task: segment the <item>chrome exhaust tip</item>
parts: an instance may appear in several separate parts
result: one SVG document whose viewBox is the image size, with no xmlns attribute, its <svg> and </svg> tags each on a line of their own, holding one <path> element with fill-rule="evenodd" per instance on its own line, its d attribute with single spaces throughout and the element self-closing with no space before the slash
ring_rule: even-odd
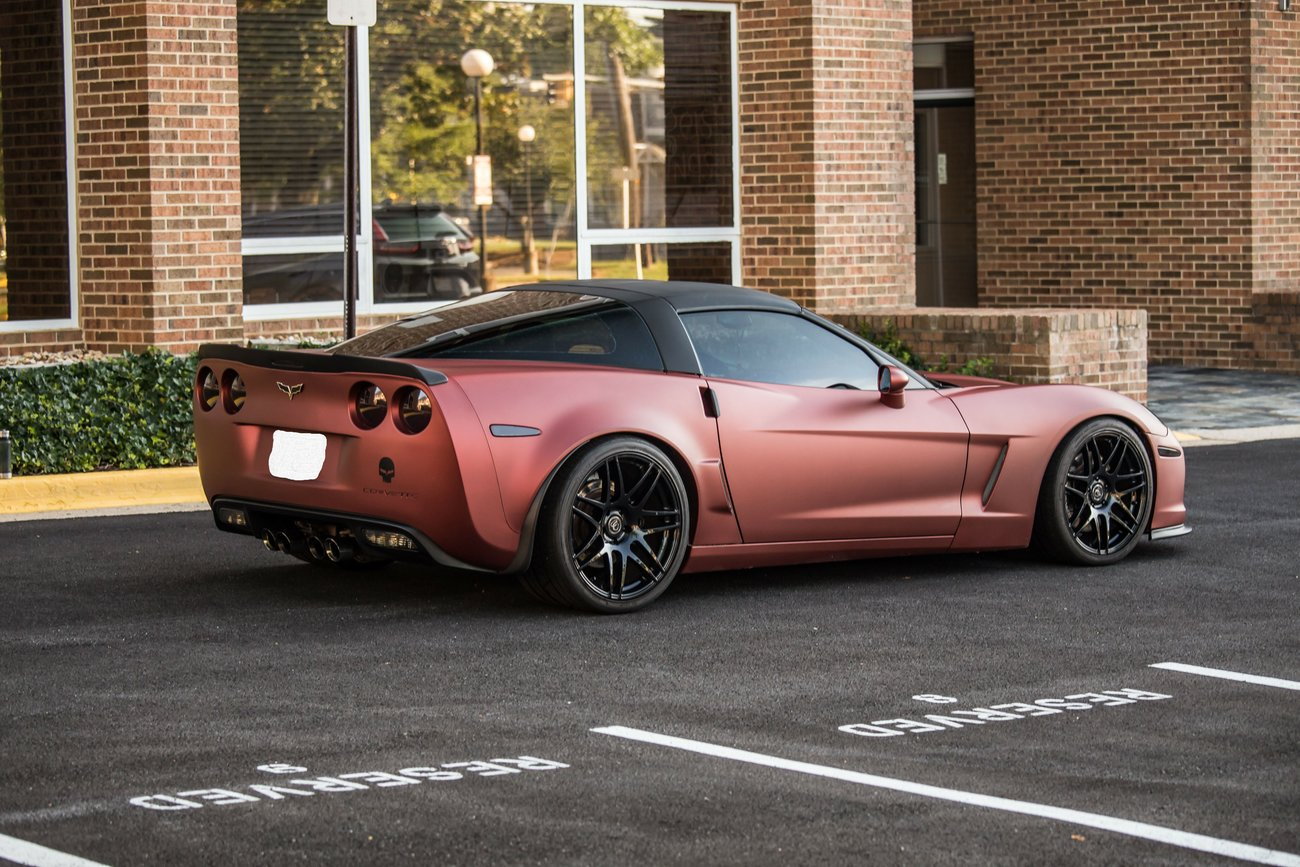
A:
<svg viewBox="0 0 1300 867">
<path fill-rule="evenodd" d="M 324 545 L 325 555 L 331 562 L 338 563 L 344 562 L 352 558 L 354 553 L 354 549 L 351 543 L 346 541 L 341 543 L 336 538 L 330 537 L 325 540 Z"/>
<path fill-rule="evenodd" d="M 261 542 L 267 550 L 274 552 L 278 551 L 279 547 L 275 535 L 271 530 L 267 529 L 262 531 L 260 535 Z"/>
<path fill-rule="evenodd" d="M 292 540 L 286 532 L 281 532 L 275 535 L 278 548 L 281 552 L 288 553 L 291 551 L 292 545 Z"/>
<path fill-rule="evenodd" d="M 311 558 L 317 562 L 326 558 L 326 552 L 325 545 L 319 536 L 312 536 L 308 538 L 306 545 L 307 551 Z"/>
</svg>

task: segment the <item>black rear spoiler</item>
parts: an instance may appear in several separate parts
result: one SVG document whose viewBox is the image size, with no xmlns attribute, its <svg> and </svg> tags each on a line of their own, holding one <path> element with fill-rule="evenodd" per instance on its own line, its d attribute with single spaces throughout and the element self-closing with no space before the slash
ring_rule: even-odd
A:
<svg viewBox="0 0 1300 867">
<path fill-rule="evenodd" d="M 408 363 L 384 358 L 330 354 L 319 352 L 295 350 L 271 350 L 247 348 L 232 344 L 204 344 L 199 347 L 199 359 L 217 359 L 243 363 L 259 367 L 299 371 L 331 373 L 365 373 L 418 379 L 431 387 L 445 383 L 449 380 L 443 373 Z"/>
</svg>

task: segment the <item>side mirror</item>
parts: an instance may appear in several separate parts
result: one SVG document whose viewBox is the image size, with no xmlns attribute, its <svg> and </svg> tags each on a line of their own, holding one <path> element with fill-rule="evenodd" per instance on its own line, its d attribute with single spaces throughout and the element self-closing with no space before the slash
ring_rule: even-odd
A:
<svg viewBox="0 0 1300 867">
<path fill-rule="evenodd" d="M 881 395 L 901 395 L 909 381 L 909 377 L 900 369 L 892 365 L 885 365 L 880 367 L 878 377 L 878 387 Z"/>
</svg>

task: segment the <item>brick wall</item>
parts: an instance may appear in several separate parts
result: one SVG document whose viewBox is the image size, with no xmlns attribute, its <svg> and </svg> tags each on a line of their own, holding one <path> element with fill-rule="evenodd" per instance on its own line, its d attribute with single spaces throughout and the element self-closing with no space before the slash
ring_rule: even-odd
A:
<svg viewBox="0 0 1300 867">
<path fill-rule="evenodd" d="M 226 340 L 241 338 L 237 68 L 234 0 L 210 0 L 202 3 L 150 2 L 119 4 L 74 0 L 75 81 L 82 268 L 81 285 L 85 342 L 89 348 L 111 351 L 155 345 L 183 351 L 209 339 Z"/>
<path fill-rule="evenodd" d="M 66 168 L 62 19 L 59 0 L 8 0 L 0 17 L 0 126 L 3 130 L 3 190 L 7 256 L 7 319 L 12 320 L 68 319 L 70 315 L 69 243 Z"/>
<path fill-rule="evenodd" d="M 910 30 L 912 3 L 903 0 L 741 0 L 738 17 L 741 106 L 743 277 L 747 285 L 785 295 L 822 311 L 850 309 L 867 304 L 905 304 L 914 301 L 912 198 Z"/>
<path fill-rule="evenodd" d="M 1244 333 L 1251 314 L 1251 250 L 1248 24 L 1243 5 L 1212 0 L 1173 4 L 1092 0 L 1061 4 L 1012 3 L 1005 0 L 916 0 L 915 35 L 975 35 L 980 305 L 1148 308 L 1151 359 L 1236 367 L 1251 347 Z"/>
<path fill-rule="evenodd" d="M 873 309 L 868 313 L 834 314 L 831 318 L 855 332 L 864 327 L 881 334 L 892 324 L 922 360 L 933 362 L 945 356 L 953 368 L 970 359 L 985 357 L 993 359 L 994 375 L 1021 384 L 1052 383 L 1076 383 L 1105 387 L 1145 402 L 1147 391 L 1147 316 L 1141 309 L 1111 310 L 1084 309 L 1052 310 L 900 307 Z"/>
<path fill-rule="evenodd" d="M 1295 9 L 1283 14 L 1272 0 L 1252 0 L 1250 16 L 1252 157 L 1254 169 L 1252 177 L 1255 287 L 1256 291 L 1300 293 L 1300 16 Z"/>
</svg>

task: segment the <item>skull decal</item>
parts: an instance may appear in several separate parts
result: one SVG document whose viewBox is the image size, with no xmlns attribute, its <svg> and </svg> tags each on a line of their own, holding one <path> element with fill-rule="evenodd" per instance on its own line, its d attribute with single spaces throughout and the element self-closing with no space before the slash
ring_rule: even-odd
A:
<svg viewBox="0 0 1300 867">
<path fill-rule="evenodd" d="M 382 480 L 386 483 L 391 483 L 395 475 L 395 463 L 390 457 L 383 457 L 379 463 L 379 474 Z"/>
</svg>

